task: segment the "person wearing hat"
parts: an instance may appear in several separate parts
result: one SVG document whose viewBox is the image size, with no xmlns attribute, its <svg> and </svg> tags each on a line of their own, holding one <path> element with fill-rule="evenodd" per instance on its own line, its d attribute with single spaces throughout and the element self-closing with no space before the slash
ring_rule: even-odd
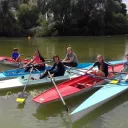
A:
<svg viewBox="0 0 128 128">
<path fill-rule="evenodd" d="M 20 54 L 18 52 L 18 48 L 14 48 L 13 50 L 12 57 L 13 61 L 16 62 L 20 62 L 21 61 L 20 56 Z"/>
<path fill-rule="evenodd" d="M 70 45 L 67 49 L 67 53 L 66 56 L 62 62 L 64 65 L 72 67 L 77 67 L 78 65 L 78 61 L 77 56 L 73 51 L 71 46 Z"/>
</svg>

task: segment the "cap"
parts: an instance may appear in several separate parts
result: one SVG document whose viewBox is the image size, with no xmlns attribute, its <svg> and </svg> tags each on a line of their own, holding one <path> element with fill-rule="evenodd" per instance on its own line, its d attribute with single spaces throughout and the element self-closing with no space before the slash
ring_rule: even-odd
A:
<svg viewBox="0 0 128 128">
<path fill-rule="evenodd" d="M 15 48 L 12 50 L 17 51 L 18 51 L 18 48 Z"/>
</svg>

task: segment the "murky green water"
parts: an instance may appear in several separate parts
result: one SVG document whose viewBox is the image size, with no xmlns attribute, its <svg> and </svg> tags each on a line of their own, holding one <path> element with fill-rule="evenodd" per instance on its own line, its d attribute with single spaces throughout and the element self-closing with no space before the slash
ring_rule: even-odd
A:
<svg viewBox="0 0 128 128">
<path fill-rule="evenodd" d="M 22 91 L 22 88 L 14 90 L 10 90 L 13 94 L 6 96 L 7 91 L 0 92 L 0 127 L 3 128 L 127 128 L 128 124 L 127 117 L 128 119 L 128 96 L 127 92 L 104 105 L 99 108 L 83 118 L 74 124 L 73 125 L 69 124 L 67 114 L 64 107 L 61 102 L 54 103 L 39 107 L 38 105 L 32 102 L 32 98 L 35 94 L 35 91 L 42 91 L 54 85 L 50 84 L 48 85 L 42 85 L 38 88 L 39 87 L 33 88 L 28 88 L 28 92 L 31 92 L 27 99 L 25 104 L 19 105 L 15 102 L 18 92 Z M 112 60 L 119 60 L 124 58 L 124 56 L 128 51 L 128 40 L 127 36 L 114 36 L 112 37 L 72 37 L 50 38 L 37 38 L 33 39 L 29 42 L 26 38 L 0 38 L 0 55 L 11 55 L 12 49 L 15 47 L 19 48 L 21 54 L 24 54 L 23 58 L 33 55 L 35 49 L 38 48 L 40 49 L 42 55 L 46 58 L 52 58 L 53 55 L 58 54 L 60 58 L 64 58 L 66 51 L 67 46 L 70 45 L 72 46 L 74 51 L 78 56 L 80 62 L 94 62 L 98 53 L 104 55 L 107 61 Z M 94 92 L 97 90 L 66 100 L 66 102 L 71 111 Z M 10 67 L 0 65 L 1 70 L 9 69 Z M 30 43 L 33 45 L 28 45 Z"/>
</svg>

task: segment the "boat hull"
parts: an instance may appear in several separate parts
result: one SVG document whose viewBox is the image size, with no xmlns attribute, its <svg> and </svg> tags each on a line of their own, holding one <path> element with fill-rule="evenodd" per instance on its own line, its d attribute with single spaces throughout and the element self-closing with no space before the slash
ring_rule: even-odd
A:
<svg viewBox="0 0 128 128">
<path fill-rule="evenodd" d="M 58 88 L 63 98 L 67 98 L 72 97 L 76 95 L 78 95 L 90 90 L 92 90 L 95 85 L 100 84 L 102 84 L 100 83 L 105 81 L 102 79 L 101 78 L 98 82 L 97 79 L 92 77 L 93 76 L 87 75 L 82 75 L 84 76 L 80 76 L 71 80 L 69 80 L 58 85 Z M 55 101 L 60 100 L 60 98 L 55 88 L 54 87 L 47 90 L 41 94 L 33 98 L 33 101 L 39 103 L 39 104 L 43 104 L 50 103 Z M 121 69 L 123 65 L 117 65 L 119 66 L 115 66 L 115 71 L 120 71 L 120 69 Z M 110 77 L 114 76 L 112 73 Z M 80 85 L 77 84 L 79 83 Z M 83 84 L 85 85 L 82 85 Z"/>
<path fill-rule="evenodd" d="M 22 87 L 27 83 L 29 75 L 25 75 L 27 76 L 24 76 L 24 79 L 22 76 L 17 78 L 6 80 L 4 80 L 0 81 L 0 90 L 5 90 L 9 89 Z M 28 85 L 26 86 L 33 86 L 39 84 L 51 83 L 51 82 L 50 78 L 46 77 L 47 78 L 36 80 L 34 80 L 30 79 Z M 77 77 L 77 75 L 72 74 L 72 76 L 71 74 L 69 78 L 68 72 L 67 74 L 66 72 L 64 76 L 54 77 L 54 78 L 56 82 L 62 81 L 72 78 Z M 40 75 L 38 74 L 32 74 L 31 77 L 38 78 L 39 78 Z"/>
<path fill-rule="evenodd" d="M 30 58 L 29 60 L 23 59 L 22 58 L 21 62 L 14 62 L 12 58 L 13 57 L 1 56 L 0 57 L 0 64 L 8 65 L 9 66 L 14 67 L 18 67 L 22 66 L 22 65 L 27 63 L 30 62 Z"/>
<path fill-rule="evenodd" d="M 73 123 L 74 122 L 78 120 L 89 113 L 97 108 L 102 105 L 116 97 L 128 89 L 128 83 L 123 81 L 118 84 L 108 84 L 103 87 L 100 89 L 90 97 L 86 100 L 71 113 L 71 117 Z"/>
</svg>

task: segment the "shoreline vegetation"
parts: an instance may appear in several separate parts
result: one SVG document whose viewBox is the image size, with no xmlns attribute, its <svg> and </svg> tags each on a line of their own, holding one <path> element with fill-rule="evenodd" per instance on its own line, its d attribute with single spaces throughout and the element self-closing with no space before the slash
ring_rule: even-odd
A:
<svg viewBox="0 0 128 128">
<path fill-rule="evenodd" d="M 123 0 L 1 0 L 0 3 L 0 36 L 3 37 L 30 37 L 28 36 L 34 37 L 67 36 L 100 36 L 123 35 L 128 33 L 128 16 L 126 6 L 122 1 Z"/>
</svg>

